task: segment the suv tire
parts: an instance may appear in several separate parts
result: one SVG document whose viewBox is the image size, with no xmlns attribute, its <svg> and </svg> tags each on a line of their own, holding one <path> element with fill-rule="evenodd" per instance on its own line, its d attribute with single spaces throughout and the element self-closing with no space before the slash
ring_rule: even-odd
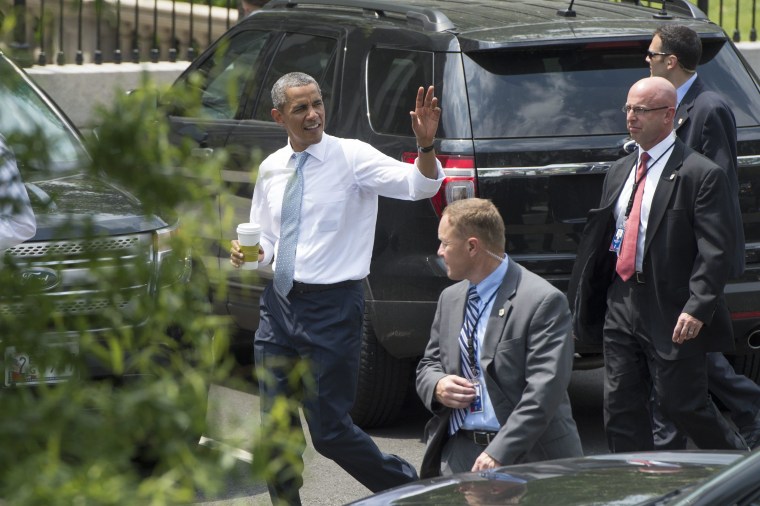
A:
<svg viewBox="0 0 760 506">
<path fill-rule="evenodd" d="M 356 424 L 364 429 L 386 425 L 398 419 L 408 391 L 409 379 L 414 364 L 412 360 L 396 358 L 389 354 L 377 340 L 369 312 L 365 309 L 363 325 L 360 367 L 358 378 L 356 400 L 350 416 Z"/>
</svg>

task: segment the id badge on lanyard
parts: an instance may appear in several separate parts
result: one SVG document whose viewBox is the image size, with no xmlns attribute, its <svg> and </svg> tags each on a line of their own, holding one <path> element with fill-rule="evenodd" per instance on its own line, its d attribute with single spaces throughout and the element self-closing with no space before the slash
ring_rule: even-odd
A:
<svg viewBox="0 0 760 506">
<path fill-rule="evenodd" d="M 470 380 L 471 383 L 475 389 L 476 395 L 470 406 L 470 413 L 481 413 L 484 411 L 482 399 L 482 386 L 479 377 L 477 377 Z"/>
<path fill-rule="evenodd" d="M 610 244 L 609 251 L 614 252 L 619 255 L 625 230 L 624 224 L 617 227 L 617 228 Z"/>
</svg>

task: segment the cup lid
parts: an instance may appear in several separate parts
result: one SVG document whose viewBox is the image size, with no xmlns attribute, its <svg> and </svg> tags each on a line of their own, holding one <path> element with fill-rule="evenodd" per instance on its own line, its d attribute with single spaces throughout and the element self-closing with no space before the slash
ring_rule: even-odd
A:
<svg viewBox="0 0 760 506">
<path fill-rule="evenodd" d="M 260 233 L 261 227 L 256 223 L 242 223 L 237 226 L 237 233 L 244 233 L 249 234 L 256 233 Z"/>
</svg>

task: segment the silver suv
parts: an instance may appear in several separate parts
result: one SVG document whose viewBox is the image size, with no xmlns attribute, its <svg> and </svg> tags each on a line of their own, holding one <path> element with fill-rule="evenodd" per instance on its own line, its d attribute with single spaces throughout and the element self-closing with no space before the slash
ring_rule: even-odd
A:
<svg viewBox="0 0 760 506">
<path fill-rule="evenodd" d="M 14 63 L 0 53 L 0 131 L 13 151 L 36 217 L 37 229 L 34 237 L 2 253 L 0 269 L 0 326 L 6 330 L 0 336 L 0 355 L 5 359 L 0 389 L 37 386 L 65 381 L 75 377 L 97 379 L 118 376 L 119 382 L 138 372 L 127 369 L 118 372 L 93 357 L 80 357 L 80 340 L 86 338 L 93 342 L 104 339 L 116 324 L 137 333 L 146 323 L 152 303 L 161 287 L 188 282 L 193 271 L 188 257 L 173 250 L 170 240 L 178 225 L 176 219 L 167 219 L 146 213 L 137 198 L 104 178 L 87 172 L 89 158 L 80 135 L 57 108 Z M 46 359 L 51 349 L 60 350 L 56 361 Z"/>
</svg>

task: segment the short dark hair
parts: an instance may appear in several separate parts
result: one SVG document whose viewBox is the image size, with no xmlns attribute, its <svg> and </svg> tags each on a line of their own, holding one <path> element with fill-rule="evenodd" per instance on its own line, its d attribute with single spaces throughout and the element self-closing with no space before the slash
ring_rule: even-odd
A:
<svg viewBox="0 0 760 506">
<path fill-rule="evenodd" d="M 678 59 L 680 65 L 686 70 L 691 72 L 695 71 L 701 58 L 702 48 L 701 40 L 695 31 L 683 25 L 669 24 L 660 26 L 656 31 L 654 35 L 658 35 L 662 43 L 661 51 L 670 54 L 675 55 Z"/>
<path fill-rule="evenodd" d="M 314 78 L 307 74 L 299 72 L 291 72 L 280 77 L 273 86 L 271 91 L 271 95 L 273 106 L 277 109 L 281 111 L 287 100 L 285 93 L 287 89 L 295 87 L 307 86 L 312 84 L 316 86 L 318 92 L 321 96 L 321 91 L 319 85 Z"/>
</svg>

